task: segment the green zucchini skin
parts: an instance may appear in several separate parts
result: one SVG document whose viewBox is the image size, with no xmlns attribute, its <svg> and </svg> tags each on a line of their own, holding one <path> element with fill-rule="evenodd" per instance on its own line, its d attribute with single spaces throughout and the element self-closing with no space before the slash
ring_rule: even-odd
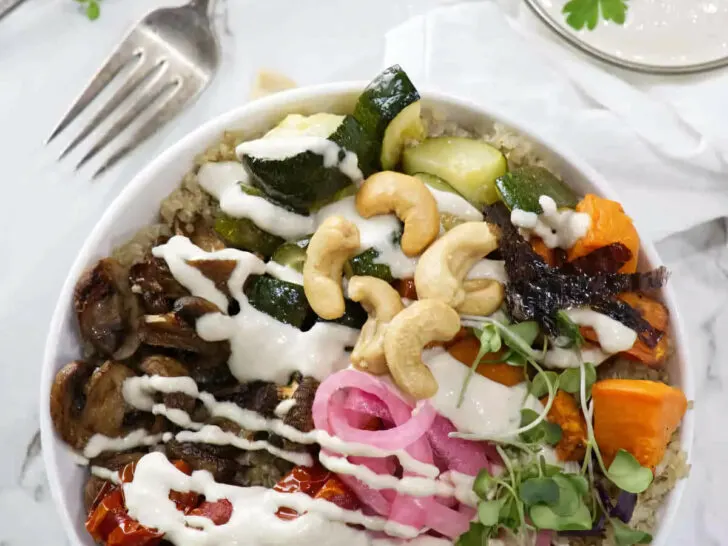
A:
<svg viewBox="0 0 728 546">
<path fill-rule="evenodd" d="M 306 258 L 306 249 L 295 242 L 287 242 L 280 246 L 272 255 L 271 260 L 283 265 L 291 268 L 300 273 L 303 273 L 303 268 Z"/>
<path fill-rule="evenodd" d="M 574 208 L 578 202 L 578 197 L 571 188 L 545 168 L 537 166 L 526 166 L 514 170 L 496 179 L 496 188 L 501 199 L 510 210 L 518 209 L 539 214 L 544 211 L 539 203 L 539 198 L 544 195 L 551 197 L 559 208 Z"/>
<path fill-rule="evenodd" d="M 279 321 L 293 326 L 301 330 L 308 318 L 313 312 L 307 300 L 302 286 L 268 276 L 259 276 L 250 278 L 244 290 L 250 304 L 258 310 L 269 315 Z"/>
<path fill-rule="evenodd" d="M 317 317 L 320 322 L 334 323 L 356 329 L 361 329 L 368 318 L 368 314 L 360 304 L 349 299 L 345 299 L 345 312 L 342 317 L 329 321 Z"/>
<path fill-rule="evenodd" d="M 376 157 L 378 163 L 382 143 L 387 126 L 406 107 L 420 99 L 419 93 L 407 75 L 399 65 L 393 65 L 382 72 L 366 87 L 360 96 L 355 107 L 353 115 L 364 128 L 373 138 L 377 144 Z"/>
<path fill-rule="evenodd" d="M 379 278 L 389 283 L 393 282 L 394 278 L 389 267 L 385 264 L 375 263 L 376 259 L 379 255 L 378 251 L 373 248 L 371 248 L 350 259 L 348 263 L 350 270 L 351 276 L 371 276 Z"/>
<path fill-rule="evenodd" d="M 326 166 L 322 155 L 309 151 L 304 151 L 289 158 L 270 160 L 243 154 L 242 161 L 252 178 L 255 185 L 273 200 L 287 206 L 300 213 L 305 213 L 318 203 L 325 202 L 330 199 L 340 190 L 352 184 L 352 179 L 341 171 L 337 166 Z M 352 116 L 345 116 L 341 124 L 327 139 L 340 146 L 339 160 L 343 159 L 347 150 L 357 155 L 359 169 L 364 177 L 370 176 L 376 167 L 375 146 L 370 135 L 364 129 Z"/>
<path fill-rule="evenodd" d="M 227 245 L 235 248 L 252 252 L 258 253 L 266 257 L 271 256 L 276 249 L 285 242 L 282 238 L 271 234 L 259 228 L 252 220 L 245 218 L 234 218 L 221 212 L 215 217 L 214 229 Z"/>
</svg>

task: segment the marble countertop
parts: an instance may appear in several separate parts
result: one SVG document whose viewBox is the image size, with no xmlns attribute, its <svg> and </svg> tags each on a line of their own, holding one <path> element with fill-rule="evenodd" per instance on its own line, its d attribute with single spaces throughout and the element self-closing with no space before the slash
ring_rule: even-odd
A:
<svg viewBox="0 0 728 546">
<path fill-rule="evenodd" d="M 0 221 L 0 348 L 0 388 L 4 410 L 0 422 L 0 546 L 66 544 L 45 480 L 38 429 L 37 392 L 44 341 L 58 291 L 84 238 L 107 206 L 133 175 L 149 160 L 200 123 L 245 101 L 256 71 L 263 68 L 281 71 L 303 85 L 343 79 L 368 79 L 380 67 L 384 32 L 391 26 L 447 0 L 341 2 L 334 0 L 219 0 L 214 12 L 223 50 L 222 68 L 208 91 L 194 105 L 100 181 L 93 183 L 89 180 L 93 165 L 76 173 L 73 168 L 80 154 L 59 162 L 55 159 L 68 136 L 47 147 L 42 144 L 59 117 L 131 23 L 153 7 L 171 3 L 163 0 L 103 0 L 101 18 L 92 24 L 79 13 L 73 0 L 29 0 L 0 23 L 0 136 L 3 171 L 0 182 L 5 193 Z M 698 394 L 695 409 L 698 422 L 691 479 L 673 529 L 671 544 L 728 545 L 728 500 L 723 496 L 728 490 L 728 434 L 719 419 L 728 412 L 728 229 L 724 221 L 717 221 L 659 242 L 658 248 L 670 269 L 690 338 Z"/>
</svg>

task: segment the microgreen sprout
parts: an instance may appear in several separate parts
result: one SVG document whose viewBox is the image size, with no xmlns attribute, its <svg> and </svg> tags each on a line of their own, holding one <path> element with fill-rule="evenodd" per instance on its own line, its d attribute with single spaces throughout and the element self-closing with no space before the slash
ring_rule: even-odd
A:
<svg viewBox="0 0 728 546">
<path fill-rule="evenodd" d="M 99 18 L 100 12 L 100 0 L 76 0 L 83 8 L 84 6 L 84 11 L 88 19 L 93 21 Z"/>
</svg>

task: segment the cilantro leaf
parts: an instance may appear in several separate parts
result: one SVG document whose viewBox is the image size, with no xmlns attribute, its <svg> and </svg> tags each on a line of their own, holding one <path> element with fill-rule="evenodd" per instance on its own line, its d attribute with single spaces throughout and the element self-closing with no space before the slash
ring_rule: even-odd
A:
<svg viewBox="0 0 728 546">
<path fill-rule="evenodd" d="M 576 30 L 580 30 L 586 27 L 590 30 L 594 29 L 598 22 L 600 14 L 604 20 L 609 20 L 621 25 L 625 23 L 627 8 L 628 10 L 627 0 L 570 0 L 563 8 L 563 12 L 566 16 L 567 23 Z"/>
</svg>

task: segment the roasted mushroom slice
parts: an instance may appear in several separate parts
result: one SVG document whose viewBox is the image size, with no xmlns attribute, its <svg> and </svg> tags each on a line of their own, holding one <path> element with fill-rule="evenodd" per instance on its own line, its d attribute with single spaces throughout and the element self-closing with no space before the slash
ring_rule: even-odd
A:
<svg viewBox="0 0 728 546">
<path fill-rule="evenodd" d="M 119 471 L 129 464 L 136 463 L 147 453 L 139 451 L 126 451 L 128 452 L 102 454 L 90 460 L 90 466 L 99 466 L 114 471 Z"/>
<path fill-rule="evenodd" d="M 85 513 L 89 513 L 103 497 L 101 496 L 108 494 L 112 486 L 111 482 L 96 476 L 90 475 L 84 487 L 83 497 L 84 503 Z"/>
<path fill-rule="evenodd" d="M 292 393 L 292 397 L 295 403 L 286 414 L 284 418 L 284 423 L 304 432 L 308 432 L 314 429 L 312 410 L 313 403 L 316 391 L 319 385 L 318 381 L 312 377 L 304 377 L 296 387 Z"/>
<path fill-rule="evenodd" d="M 139 342 L 135 332 L 139 311 L 137 301 L 130 289 L 126 272 L 122 266 L 113 258 L 106 258 L 101 260 L 94 266 L 84 272 L 76 285 L 74 295 L 74 305 L 83 339 L 87 341 L 103 356 L 123 359 L 132 355 L 137 349 Z"/>
<path fill-rule="evenodd" d="M 228 342 L 209 342 L 202 339 L 197 333 L 194 325 L 183 319 L 179 313 L 172 312 L 160 315 L 145 315 L 140 322 L 139 329 L 139 336 L 142 342 L 148 345 L 172 349 L 176 349 L 201 355 L 222 357 L 222 361 L 226 361 L 230 351 Z"/>
<path fill-rule="evenodd" d="M 135 264 L 129 269 L 129 280 L 132 292 L 140 296 L 146 312 L 153 314 L 160 314 L 170 311 L 174 301 L 190 293 L 174 277 L 163 259 L 150 256 L 143 261 Z"/>
<path fill-rule="evenodd" d="M 155 355 L 146 358 L 140 365 L 140 369 L 146 374 L 154 376 L 171 377 L 184 377 L 190 375 L 188 369 L 180 362 L 170 357 L 159 355 Z M 169 408 L 182 410 L 189 414 L 193 412 L 196 404 L 196 400 L 188 395 L 179 392 L 163 394 L 162 398 L 165 405 Z"/>
<path fill-rule="evenodd" d="M 83 448 L 90 434 L 83 424 L 83 410 L 86 403 L 84 388 L 93 371 L 93 366 L 82 361 L 73 361 L 62 368 L 56 375 L 51 389 L 50 400 L 50 414 L 55 430 L 66 443 L 77 449 Z"/>
<path fill-rule="evenodd" d="M 178 216 L 174 218 L 173 227 L 175 235 L 181 235 L 189 238 L 193 244 L 208 252 L 212 252 L 226 248 L 225 244 L 212 227 L 204 218 L 198 216 L 193 223 L 189 223 L 181 221 Z"/>
<path fill-rule="evenodd" d="M 230 446 L 220 446 L 192 443 L 181 443 L 173 440 L 165 444 L 165 453 L 170 460 L 177 459 L 182 459 L 190 465 L 193 470 L 208 470 L 217 482 L 231 483 L 239 467 L 238 463 L 234 460 L 237 450 Z"/>
<path fill-rule="evenodd" d="M 234 260 L 211 259 L 209 260 L 190 260 L 186 262 L 197 269 L 206 277 L 213 281 L 218 289 L 229 297 L 230 296 L 228 282 L 238 263 Z"/>
<path fill-rule="evenodd" d="M 122 435 L 127 424 L 125 420 L 125 415 L 130 408 L 125 401 L 122 391 L 123 384 L 125 380 L 135 375 L 131 369 L 117 362 L 107 361 L 93 372 L 86 386 L 86 402 L 83 413 L 83 422 L 86 428 L 92 433 L 96 433 L 111 437 L 117 437 Z"/>
<path fill-rule="evenodd" d="M 249 383 L 241 384 L 226 388 L 214 391 L 215 397 L 221 401 L 231 401 L 242 408 L 254 411 L 268 417 L 272 417 L 279 402 L 278 388 L 275 384 L 261 381 L 254 381 Z"/>
</svg>

